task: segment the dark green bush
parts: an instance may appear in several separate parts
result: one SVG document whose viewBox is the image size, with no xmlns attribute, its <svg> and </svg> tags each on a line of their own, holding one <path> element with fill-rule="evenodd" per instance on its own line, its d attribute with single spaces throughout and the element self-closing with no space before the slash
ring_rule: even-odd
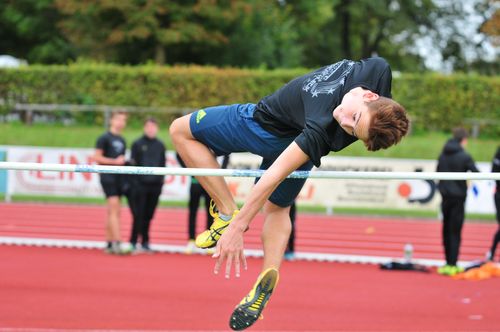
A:
<svg viewBox="0 0 500 332">
<path fill-rule="evenodd" d="M 393 82 L 394 98 L 404 105 L 414 119 L 413 128 L 417 130 L 449 130 L 456 126 L 472 127 L 470 119 L 486 121 L 488 123 L 481 123 L 481 132 L 491 136 L 500 134 L 500 77 L 473 76 L 461 74 L 449 75 L 427 74 L 423 75 L 413 74 L 406 74 Z"/>
</svg>

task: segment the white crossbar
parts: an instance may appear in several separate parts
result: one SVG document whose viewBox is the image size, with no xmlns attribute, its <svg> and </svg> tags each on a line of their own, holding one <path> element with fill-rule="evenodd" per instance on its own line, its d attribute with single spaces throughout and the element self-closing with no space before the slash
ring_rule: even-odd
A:
<svg viewBox="0 0 500 332">
<path fill-rule="evenodd" d="M 230 177 L 260 177 L 264 172 L 263 170 L 247 169 L 217 169 L 195 168 L 173 168 L 151 167 L 117 166 L 78 164 L 23 163 L 19 162 L 0 162 L 0 169 L 9 170 L 54 171 L 59 172 L 105 173 L 112 174 L 153 175 L 219 176 Z M 311 171 L 296 171 L 290 174 L 287 178 L 306 178 L 329 179 L 379 179 L 394 180 L 398 179 L 445 180 L 500 180 L 500 173 L 444 172 L 367 172 L 345 171 L 326 171 L 315 170 Z"/>
</svg>

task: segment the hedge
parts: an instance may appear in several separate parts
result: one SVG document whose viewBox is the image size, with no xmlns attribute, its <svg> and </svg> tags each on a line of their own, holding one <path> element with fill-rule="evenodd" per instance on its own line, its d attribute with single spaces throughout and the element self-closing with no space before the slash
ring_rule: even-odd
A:
<svg viewBox="0 0 500 332">
<path fill-rule="evenodd" d="M 220 104 L 254 102 L 271 93 L 293 78 L 307 72 L 307 69 L 281 70 L 266 71 L 268 70 L 225 69 L 195 66 L 170 67 L 148 66 L 122 66 L 107 64 L 84 64 L 79 63 L 66 66 L 30 66 L 17 69 L 0 69 L 0 98 L 7 102 L 70 104 L 92 104 L 169 107 L 189 107 L 196 108 Z M 485 129 L 492 135 L 500 135 L 500 125 L 493 125 L 500 120 L 500 78 L 460 74 L 450 75 L 428 74 L 403 74 L 393 79 L 393 97 L 406 107 L 413 119 L 413 129 L 448 130 L 454 126 L 462 124 L 466 118 L 488 119 L 490 123 Z"/>
</svg>

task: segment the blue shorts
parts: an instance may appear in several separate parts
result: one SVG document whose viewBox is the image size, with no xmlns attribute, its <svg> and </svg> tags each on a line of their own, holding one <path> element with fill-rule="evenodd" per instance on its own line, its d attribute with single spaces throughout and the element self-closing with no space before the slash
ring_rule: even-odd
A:
<svg viewBox="0 0 500 332">
<path fill-rule="evenodd" d="M 249 152 L 263 157 L 260 169 L 268 169 L 281 153 L 294 141 L 295 137 L 278 137 L 264 130 L 253 118 L 255 104 L 235 104 L 207 108 L 199 110 L 191 114 L 190 121 L 191 134 L 198 140 L 214 151 L 216 155 L 224 155 L 236 152 Z M 270 196 L 269 201 L 279 206 L 284 207 L 291 206 L 304 184 L 306 179 L 285 179 Z M 314 164 L 309 161 L 297 169 L 300 170 L 311 170 Z"/>
</svg>

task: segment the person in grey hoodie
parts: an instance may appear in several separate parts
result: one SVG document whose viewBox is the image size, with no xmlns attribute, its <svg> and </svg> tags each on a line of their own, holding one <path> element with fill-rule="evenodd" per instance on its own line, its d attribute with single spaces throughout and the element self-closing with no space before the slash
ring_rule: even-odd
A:
<svg viewBox="0 0 500 332">
<path fill-rule="evenodd" d="M 446 265 L 438 269 L 438 273 L 445 275 L 453 275 L 463 271 L 457 265 L 461 240 L 461 234 L 464 218 L 465 203 L 467 192 L 467 185 L 465 180 L 443 180 L 439 182 L 438 187 L 442 197 L 441 210 L 442 208 L 443 224 L 442 235 L 446 261 Z M 439 157 L 437 169 L 438 172 L 479 172 L 472 158 L 464 149 L 467 144 L 467 139 L 468 135 L 466 130 L 462 128 L 455 128 L 453 131 L 453 137 L 447 141 Z"/>
</svg>

